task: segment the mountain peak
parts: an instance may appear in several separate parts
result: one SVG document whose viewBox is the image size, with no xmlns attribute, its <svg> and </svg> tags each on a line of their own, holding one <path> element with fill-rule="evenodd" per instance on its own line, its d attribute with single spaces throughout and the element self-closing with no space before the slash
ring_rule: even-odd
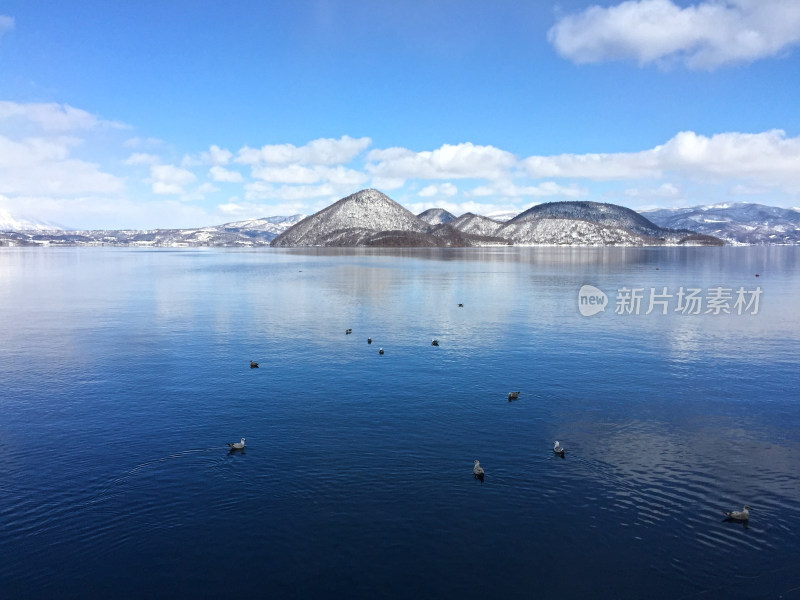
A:
<svg viewBox="0 0 800 600">
<path fill-rule="evenodd" d="M 372 189 L 365 189 L 339 200 L 328 207 L 304 219 L 276 238 L 273 243 L 274 246 L 316 246 L 339 245 L 358 245 L 371 234 L 383 231 L 422 233 L 427 232 L 428 224 L 378 190 Z"/>
</svg>

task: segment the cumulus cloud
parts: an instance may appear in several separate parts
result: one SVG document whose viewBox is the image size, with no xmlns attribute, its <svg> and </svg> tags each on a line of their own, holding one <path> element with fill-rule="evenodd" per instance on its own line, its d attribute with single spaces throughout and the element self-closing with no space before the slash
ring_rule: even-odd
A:
<svg viewBox="0 0 800 600">
<path fill-rule="evenodd" d="M 667 199 L 678 197 L 681 193 L 680 188 L 673 184 L 669 183 L 665 183 L 656 188 L 632 188 L 625 190 L 624 194 L 629 197 L 633 198 L 656 199 L 654 198 Z"/>
<path fill-rule="evenodd" d="M 679 61 L 694 69 L 713 69 L 723 65 L 752 61 L 778 55 L 800 42 L 800 4 L 795 0 L 706 0 L 683 8 L 671 0 L 629 0 L 610 7 L 592 6 L 579 13 L 563 17 L 548 31 L 548 39 L 562 56 L 579 64 L 631 58 L 641 65 Z"/>
<path fill-rule="evenodd" d="M 491 146 L 481 146 L 470 143 L 464 143 L 456 145 L 446 144 L 433 151 L 416 152 L 403 148 L 391 148 L 383 150 L 372 150 L 367 156 L 368 163 L 366 168 L 374 177 L 394 179 L 426 179 L 493 178 L 505 176 L 516 163 L 515 157 L 510 153 Z"/>
<path fill-rule="evenodd" d="M 531 177 L 538 178 L 580 178 L 598 181 L 657 177 L 662 174 L 657 160 L 652 152 L 638 152 L 636 153 L 613 153 L 566 154 L 551 156 L 532 156 L 522 160 L 522 166 Z"/>
<path fill-rule="evenodd" d="M 433 184 L 425 187 L 417 194 L 422 197 L 432 197 L 437 196 L 452 197 L 458 193 L 458 188 L 451 183 L 447 182 L 439 185 Z"/>
<path fill-rule="evenodd" d="M 473 197 L 482 197 L 491 196 L 507 198 L 534 197 L 561 196 L 572 198 L 576 198 L 587 195 L 587 191 L 574 185 L 568 186 L 563 186 L 553 182 L 546 182 L 536 185 L 518 185 L 508 182 L 498 182 L 493 184 L 485 186 L 478 186 L 470 191 L 465 195 Z"/>
<path fill-rule="evenodd" d="M 8 101 L 0 101 L 0 120 L 14 119 L 31 123 L 40 127 L 47 132 L 62 132 L 93 129 L 99 127 L 107 127 L 119 129 L 127 128 L 128 126 L 118 122 L 103 120 L 88 112 L 66 104 L 50 103 L 20 103 Z"/>
<path fill-rule="evenodd" d="M 70 157 L 70 149 L 81 141 L 70 137 L 44 138 L 27 138 L 16 141 L 0 135 L 0 193 L 7 194 L 46 195 L 65 196 L 75 194 L 112 193 L 120 191 L 123 187 L 121 179 L 100 170 L 99 165 Z"/>
<path fill-rule="evenodd" d="M 153 165 L 151 168 L 152 191 L 156 194 L 165 195 L 181 195 L 185 194 L 184 187 L 196 180 L 196 176 L 190 171 L 176 167 L 172 165 Z"/>
<path fill-rule="evenodd" d="M 227 169 L 221 166 L 213 166 L 209 171 L 209 175 L 213 181 L 220 182 L 237 183 L 242 182 L 243 178 L 240 172 Z"/>
<path fill-rule="evenodd" d="M 790 190 L 800 189 L 800 137 L 789 138 L 782 129 L 758 133 L 727 132 L 708 137 L 689 131 L 679 133 L 664 144 L 642 152 L 622 153 L 545 156 L 535 156 L 524 159 L 523 165 L 530 177 L 577 178 L 596 180 L 627 180 L 661 178 L 668 172 L 703 182 L 728 179 L 757 181 L 771 185 L 784 185 Z"/>
<path fill-rule="evenodd" d="M 355 138 L 345 135 L 338 139 L 322 138 L 314 140 L 303 146 L 297 147 L 292 144 L 266 145 L 257 150 L 246 146 L 237 153 L 236 162 L 249 165 L 267 164 L 272 165 L 321 165 L 330 166 L 348 163 L 371 144 L 371 139 L 367 137 Z"/>
</svg>

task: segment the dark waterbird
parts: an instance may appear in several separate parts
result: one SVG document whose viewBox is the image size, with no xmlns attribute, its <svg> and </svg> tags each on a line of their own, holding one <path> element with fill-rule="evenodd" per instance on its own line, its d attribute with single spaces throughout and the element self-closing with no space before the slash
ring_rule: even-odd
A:
<svg viewBox="0 0 800 600">
<path fill-rule="evenodd" d="M 462 307 L 464 306 L 463 303 L 459 303 L 458 306 L 458 307 Z"/>
<path fill-rule="evenodd" d="M 439 346 L 439 341 L 437 339 L 433 339 L 432 342 L 432 346 Z"/>
<path fill-rule="evenodd" d="M 381 347 L 379 350 L 379 354 L 382 355 L 384 354 L 384 351 Z"/>
<path fill-rule="evenodd" d="M 367 341 L 368 344 L 371 344 L 372 342 L 372 338 L 368 338 Z"/>
<path fill-rule="evenodd" d="M 508 395 L 508 399 L 509 401 L 516 400 L 518 399 L 520 392 L 521 391 L 516 391 L 514 392 L 509 392 Z"/>
<path fill-rule="evenodd" d="M 479 460 L 474 460 L 474 465 L 473 472 L 474 478 L 479 480 L 482 482 L 484 481 L 485 473 L 484 469 L 480 465 Z"/>
<path fill-rule="evenodd" d="M 345 330 L 347 335 L 352 334 L 352 329 L 350 328 Z"/>
<path fill-rule="evenodd" d="M 250 368 L 258 368 L 259 366 L 258 362 L 251 360 L 250 363 Z"/>
</svg>

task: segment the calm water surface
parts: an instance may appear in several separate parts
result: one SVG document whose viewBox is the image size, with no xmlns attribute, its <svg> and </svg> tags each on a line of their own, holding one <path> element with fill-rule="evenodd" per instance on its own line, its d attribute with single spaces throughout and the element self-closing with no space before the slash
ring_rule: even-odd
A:
<svg viewBox="0 0 800 600">
<path fill-rule="evenodd" d="M 219 598 L 225 596 L 288 598 L 800 598 L 800 248 L 596 249 L 515 248 L 389 251 L 38 249 L 0 249 L 0 598 Z M 673 310 L 646 313 L 649 292 L 718 287 L 761 291 L 758 313 L 689 315 Z M 586 318 L 578 312 L 578 289 L 590 283 L 610 296 L 606 311 Z M 645 290 L 640 314 L 614 314 L 619 288 Z M 723 521 L 721 510 L 753 506 L 749 527 Z M 224 443 L 247 437 L 246 451 L 230 454 Z M 487 470 L 483 484 L 471 477 L 474 458 Z M 550 450 L 557 438 L 567 450 L 564 460 Z M 510 390 L 521 390 L 518 402 L 507 402 Z"/>
</svg>

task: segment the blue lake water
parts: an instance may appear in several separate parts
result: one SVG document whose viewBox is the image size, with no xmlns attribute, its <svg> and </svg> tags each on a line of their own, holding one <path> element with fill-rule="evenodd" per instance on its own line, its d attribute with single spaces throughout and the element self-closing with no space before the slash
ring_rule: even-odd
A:
<svg viewBox="0 0 800 600">
<path fill-rule="evenodd" d="M 0 598 L 520 598 L 800 598 L 800 248 L 516 248 L 404 250 L 157 250 L 89 248 L 0 249 Z M 704 300 L 718 287 L 730 290 L 729 313 L 676 311 L 679 289 L 700 289 Z M 610 298 L 605 311 L 586 317 L 578 311 L 578 289 L 593 284 Z M 615 314 L 622 288 L 643 290 L 641 310 Z M 748 526 L 723 521 L 722 510 L 740 509 L 745 502 L 753 508 Z M 758 306 L 735 306 L 738 290 L 760 292 Z M 231 454 L 224 443 L 246 438 L 246 451 Z M 650 293 L 662 294 L 668 314 L 657 303 L 648 315 Z M 483 483 L 471 476 L 475 458 L 487 471 Z M 567 449 L 564 460 L 551 451 L 556 439 Z"/>
</svg>

